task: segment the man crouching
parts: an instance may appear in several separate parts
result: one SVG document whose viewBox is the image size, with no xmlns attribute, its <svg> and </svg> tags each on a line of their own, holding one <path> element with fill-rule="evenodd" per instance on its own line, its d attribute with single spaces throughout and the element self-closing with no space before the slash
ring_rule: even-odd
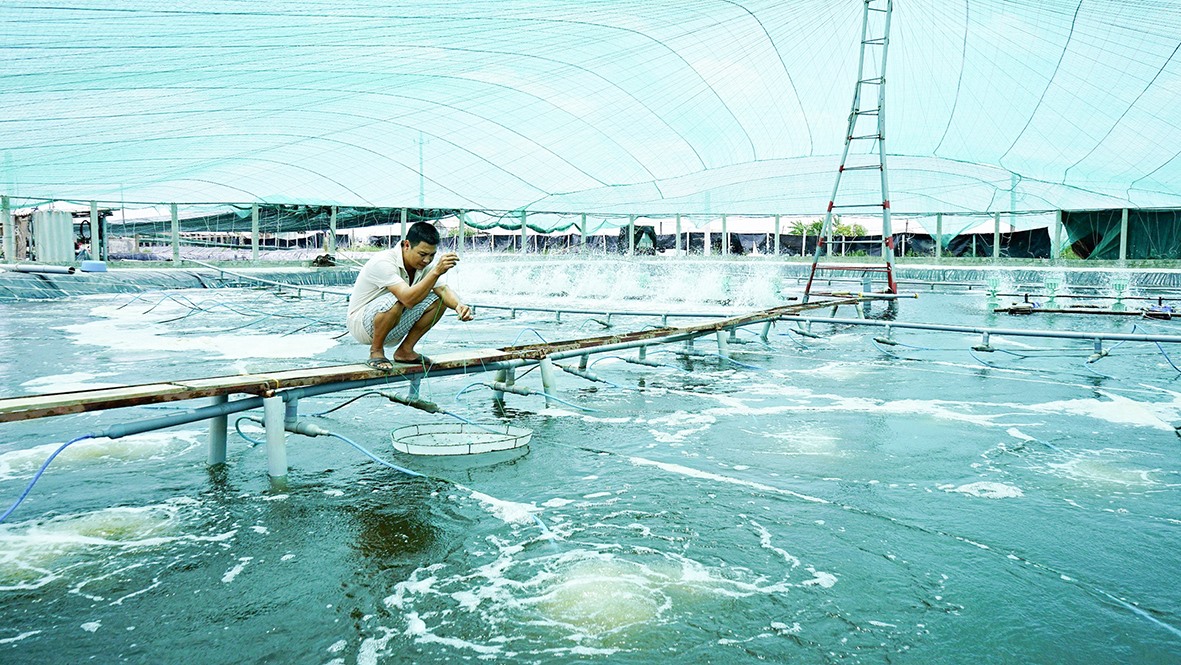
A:
<svg viewBox="0 0 1181 665">
<path fill-rule="evenodd" d="M 460 321 L 469 321 L 474 317 L 471 308 L 461 302 L 458 296 L 439 279 L 459 262 L 459 257 L 453 253 L 444 253 L 433 268 L 427 269 L 436 256 L 439 237 L 437 229 L 429 223 L 420 221 L 412 225 L 398 246 L 378 253 L 363 266 L 353 287 L 349 302 L 347 325 L 350 332 L 360 342 L 370 344 L 369 360 L 365 364 L 374 369 L 387 371 L 394 367 L 384 350 L 386 339 L 400 341 L 393 355 L 393 362 L 426 365 L 431 361 L 415 351 L 415 345 L 442 316 L 444 307 L 455 310 Z"/>
</svg>

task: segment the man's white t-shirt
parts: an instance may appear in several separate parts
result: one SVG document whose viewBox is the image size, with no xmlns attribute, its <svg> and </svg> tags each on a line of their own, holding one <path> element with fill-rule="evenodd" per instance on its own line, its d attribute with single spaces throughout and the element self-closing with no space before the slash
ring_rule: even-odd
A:
<svg viewBox="0 0 1181 665">
<path fill-rule="evenodd" d="M 359 339 L 363 339 L 366 335 L 357 335 L 357 330 L 364 331 L 364 323 L 359 315 L 369 303 L 388 291 L 387 287 L 399 283 L 407 284 L 412 286 L 422 280 L 432 267 L 417 271 L 412 282 L 402 257 L 402 249 L 400 245 L 394 248 L 382 251 L 369 260 L 362 268 L 354 284 L 350 298 L 347 319 L 348 329 Z M 444 284 L 441 276 L 436 282 L 436 287 Z"/>
</svg>

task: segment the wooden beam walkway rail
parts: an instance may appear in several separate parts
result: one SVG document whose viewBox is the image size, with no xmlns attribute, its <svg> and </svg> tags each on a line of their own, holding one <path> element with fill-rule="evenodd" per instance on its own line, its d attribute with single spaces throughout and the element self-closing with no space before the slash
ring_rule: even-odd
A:
<svg viewBox="0 0 1181 665">
<path fill-rule="evenodd" d="M 418 386 L 425 376 L 445 376 L 498 370 L 499 379 L 510 385 L 515 368 L 528 364 L 540 364 L 545 395 L 553 393 L 554 360 L 582 356 L 584 368 L 588 355 L 637 348 L 642 359 L 648 346 L 691 340 L 715 333 L 720 355 L 727 354 L 727 337 L 740 327 L 762 323 L 764 340 L 773 321 L 808 310 L 831 307 L 834 315 L 840 305 L 857 305 L 858 297 L 782 306 L 686 327 L 661 327 L 619 334 L 492 349 L 465 350 L 437 356 L 429 367 L 406 365 L 382 372 L 360 364 L 339 365 L 254 374 L 191 379 L 55 393 L 0 398 L 0 423 L 209 397 L 211 404 L 176 413 L 113 425 L 85 436 L 92 438 L 116 438 L 209 419 L 210 423 L 208 463 L 214 465 L 226 462 L 227 415 L 263 407 L 269 475 L 278 481 L 287 475 L 285 440 L 287 431 L 313 436 L 330 432 L 298 420 L 298 401 L 305 397 L 405 381 L 410 382 L 409 397 L 396 400 L 422 409 L 427 404 L 418 399 Z M 230 402 L 233 394 L 250 395 Z"/>
</svg>

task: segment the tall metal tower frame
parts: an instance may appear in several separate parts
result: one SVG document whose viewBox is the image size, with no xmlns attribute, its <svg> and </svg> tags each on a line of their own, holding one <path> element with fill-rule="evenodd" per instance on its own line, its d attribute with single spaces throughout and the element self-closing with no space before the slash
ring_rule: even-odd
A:
<svg viewBox="0 0 1181 665">
<path fill-rule="evenodd" d="M 844 147 L 822 228 L 814 253 L 812 267 L 802 301 L 808 302 L 817 270 L 840 270 L 859 271 L 866 275 L 875 272 L 885 272 L 888 293 L 897 294 L 897 286 L 894 276 L 894 245 L 891 228 L 887 162 L 885 146 L 886 126 L 885 103 L 886 69 L 893 0 L 863 0 L 862 32 L 857 77 L 851 111 L 849 116 Z M 831 256 L 833 209 L 881 207 L 882 213 L 882 252 L 886 266 L 858 265 L 820 265 L 820 259 L 823 249 Z M 835 204 L 845 171 L 880 170 L 881 202 L 865 203 Z M 853 142 L 873 141 L 869 154 L 877 153 L 878 163 L 848 165 L 850 149 Z M 876 131 L 869 134 L 857 134 L 858 119 L 876 116 Z M 876 86 L 876 107 L 862 108 L 863 90 L 867 86 Z M 865 78 L 867 54 L 875 58 L 877 76 Z M 880 35 L 870 33 L 872 24 L 875 28 L 879 21 L 870 21 L 875 14 L 882 14 Z"/>
</svg>

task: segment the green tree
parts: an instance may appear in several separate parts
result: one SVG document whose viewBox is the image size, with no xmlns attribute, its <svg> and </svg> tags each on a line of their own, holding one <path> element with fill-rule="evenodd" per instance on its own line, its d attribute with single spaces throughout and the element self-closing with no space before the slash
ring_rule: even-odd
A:
<svg viewBox="0 0 1181 665">
<path fill-rule="evenodd" d="M 833 236 L 862 236 L 866 235 L 866 230 L 862 225 L 858 224 L 849 225 L 842 222 L 839 215 L 833 215 L 832 219 L 833 231 Z M 790 233 L 794 235 L 803 235 L 806 233 L 811 236 L 816 236 L 820 234 L 823 228 L 824 219 L 820 218 L 806 225 L 802 222 L 798 220 L 793 222 L 790 228 Z"/>
</svg>

